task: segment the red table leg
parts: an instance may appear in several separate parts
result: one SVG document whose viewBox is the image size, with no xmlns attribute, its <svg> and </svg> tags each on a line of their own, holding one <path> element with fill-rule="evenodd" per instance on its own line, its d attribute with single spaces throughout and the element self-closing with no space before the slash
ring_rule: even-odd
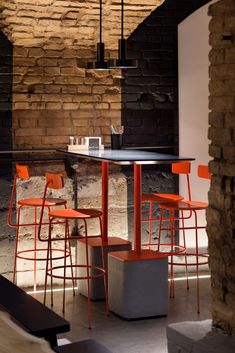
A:
<svg viewBox="0 0 235 353">
<path fill-rule="evenodd" d="M 109 163 L 105 161 L 102 161 L 102 210 L 103 214 L 102 219 L 102 226 L 104 243 L 107 243 L 108 239 L 108 179 Z"/>
<path fill-rule="evenodd" d="M 134 163 L 134 168 L 134 248 L 135 252 L 139 254 L 141 251 L 141 205 L 142 185 L 142 165 Z"/>
</svg>

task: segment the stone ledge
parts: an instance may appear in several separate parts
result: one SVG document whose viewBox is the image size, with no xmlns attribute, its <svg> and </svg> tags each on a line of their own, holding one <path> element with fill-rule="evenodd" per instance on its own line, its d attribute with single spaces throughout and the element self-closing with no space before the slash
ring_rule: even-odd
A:
<svg viewBox="0 0 235 353">
<path fill-rule="evenodd" d="M 203 320 L 205 321 L 191 322 L 190 321 L 171 324 L 167 327 L 168 353 L 215 353 L 219 352 L 234 353 L 235 351 L 235 337 L 225 335 L 217 331 L 212 331 L 212 320 Z"/>
<path fill-rule="evenodd" d="M 168 350 L 169 353 L 191 353 L 193 349 L 194 343 L 204 338 L 211 330 L 212 324 L 212 320 L 203 320 L 205 321 L 193 322 L 189 321 L 170 324 L 167 328 Z"/>
</svg>

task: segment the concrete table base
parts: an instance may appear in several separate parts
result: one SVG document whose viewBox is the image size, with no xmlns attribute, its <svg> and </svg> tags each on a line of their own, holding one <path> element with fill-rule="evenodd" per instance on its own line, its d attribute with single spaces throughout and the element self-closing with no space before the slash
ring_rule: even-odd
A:
<svg viewBox="0 0 235 353">
<path fill-rule="evenodd" d="M 156 316 L 163 316 L 167 315 L 168 305 L 168 259 L 166 255 L 162 254 L 158 254 L 154 251 L 148 250 L 142 250 L 139 256 L 133 251 L 112 252 L 108 254 L 108 278 L 109 306 L 111 311 L 126 319 L 135 319 Z"/>
<path fill-rule="evenodd" d="M 101 247 L 101 238 L 94 238 L 90 237 L 92 238 L 88 238 L 88 247 L 89 265 L 96 266 L 102 266 Z M 117 237 L 108 237 L 108 241 L 104 248 L 104 257 L 107 266 L 107 256 L 110 251 L 131 250 L 131 242 L 121 238 Z M 90 291 L 92 300 L 101 300 L 105 299 L 104 284 L 103 277 L 90 280 Z M 78 256 L 78 264 L 86 264 L 86 258 L 85 239 L 79 239 L 78 242 L 77 252 Z M 78 280 L 78 289 L 79 293 L 87 297 L 87 280 Z M 82 269 L 78 269 L 78 276 L 86 276 L 86 270 L 81 268 Z M 92 270 L 90 275 L 94 275 L 96 270 Z"/>
<path fill-rule="evenodd" d="M 169 325 L 167 329 L 168 349 L 168 353 L 216 353 L 220 352 L 233 353 L 235 352 L 235 337 L 228 336 L 221 333 L 217 330 L 212 330 L 212 320 L 203 320 L 205 321 L 185 322 L 181 322 Z"/>
</svg>

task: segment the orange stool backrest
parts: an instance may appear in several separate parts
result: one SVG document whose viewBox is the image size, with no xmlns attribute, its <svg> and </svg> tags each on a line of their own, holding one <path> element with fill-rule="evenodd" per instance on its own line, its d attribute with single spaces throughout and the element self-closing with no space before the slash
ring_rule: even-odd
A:
<svg viewBox="0 0 235 353">
<path fill-rule="evenodd" d="M 211 179 L 212 174 L 209 171 L 209 170 L 208 166 L 204 165 L 199 165 L 198 168 L 198 176 L 201 178 L 207 179 Z"/>
<path fill-rule="evenodd" d="M 62 175 L 60 174 L 50 173 L 46 172 L 45 174 L 47 187 L 51 189 L 60 189 L 64 187 L 64 180 Z"/>
<path fill-rule="evenodd" d="M 30 178 L 29 167 L 26 165 L 22 165 L 16 164 L 16 168 L 17 176 L 18 177 L 21 179 L 28 179 Z"/>
<path fill-rule="evenodd" d="M 182 174 L 186 176 L 187 186 L 188 196 L 188 200 L 191 200 L 191 191 L 189 175 L 191 171 L 191 163 L 189 162 L 182 162 L 178 163 L 173 163 L 172 166 L 172 173 L 177 174 Z"/>
<path fill-rule="evenodd" d="M 38 236 L 39 240 L 42 240 L 41 235 L 41 230 L 44 212 L 46 198 L 48 189 L 62 189 L 64 186 L 64 180 L 62 175 L 60 174 L 46 172 L 45 175 L 46 180 L 43 197 L 43 203 L 41 208 L 41 212 L 39 224 L 38 229 Z"/>
<path fill-rule="evenodd" d="M 13 223 L 11 219 L 12 217 L 12 211 L 15 198 L 15 194 L 17 181 L 18 178 L 25 180 L 30 178 L 29 167 L 26 165 L 22 165 L 16 164 L 16 174 L 15 174 L 12 188 L 11 195 L 10 203 L 8 213 L 8 225 L 12 227 L 14 227 L 18 226 L 17 224 Z"/>
<path fill-rule="evenodd" d="M 177 174 L 190 174 L 191 168 L 191 163 L 189 162 L 181 162 L 179 163 L 173 163 L 172 166 L 172 173 Z"/>
</svg>

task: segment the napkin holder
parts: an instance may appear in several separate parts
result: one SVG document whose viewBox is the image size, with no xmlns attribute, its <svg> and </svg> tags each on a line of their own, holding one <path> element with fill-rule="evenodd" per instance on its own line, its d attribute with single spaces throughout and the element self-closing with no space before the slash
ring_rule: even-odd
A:
<svg viewBox="0 0 235 353">
<path fill-rule="evenodd" d="M 101 144 L 101 137 L 83 137 L 81 140 L 81 144 L 69 144 L 68 147 L 68 151 L 72 151 L 89 150 L 102 150 L 104 149 L 104 145 Z"/>
</svg>

